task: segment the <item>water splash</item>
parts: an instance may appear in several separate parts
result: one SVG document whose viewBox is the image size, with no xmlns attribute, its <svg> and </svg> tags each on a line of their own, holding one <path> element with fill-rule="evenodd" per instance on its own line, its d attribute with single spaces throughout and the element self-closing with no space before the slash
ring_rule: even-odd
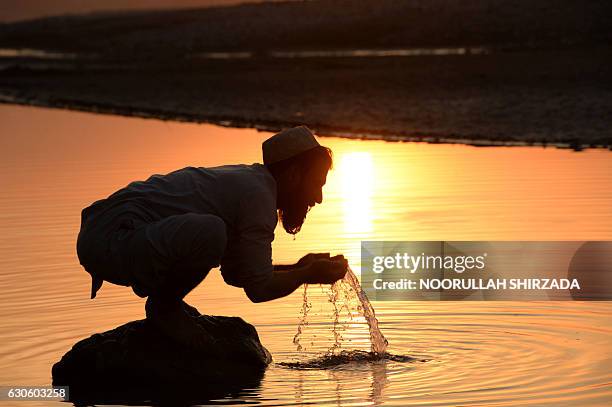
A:
<svg viewBox="0 0 612 407">
<path fill-rule="evenodd" d="M 331 286 L 331 290 L 328 294 L 328 298 L 333 307 L 333 319 L 332 332 L 334 341 L 332 345 L 325 354 L 328 356 L 336 356 L 342 347 L 343 339 L 341 332 L 348 328 L 348 323 L 341 323 L 340 316 L 346 312 L 350 323 L 355 313 L 361 314 L 367 322 L 371 347 L 369 354 L 376 355 L 386 355 L 386 350 L 388 342 L 380 330 L 374 309 L 368 299 L 353 271 L 349 268 L 344 278 Z M 294 336 L 293 343 L 296 345 L 298 353 L 304 350 L 301 340 L 304 329 L 308 324 L 308 313 L 312 307 L 307 294 L 308 289 L 308 285 L 305 285 L 303 295 L 303 304 L 296 335 Z M 351 307 L 351 303 L 356 303 L 356 312 Z M 346 356 L 345 350 L 338 354 Z"/>
<path fill-rule="evenodd" d="M 353 289 L 357 295 L 361 305 L 361 311 L 366 319 L 369 328 L 371 345 L 371 351 L 376 354 L 384 354 L 388 345 L 388 342 L 380 330 L 373 306 L 371 304 L 366 294 L 363 290 L 357 278 L 351 269 L 349 268 L 343 280 L 347 282 Z"/>
<path fill-rule="evenodd" d="M 409 356 L 395 355 L 387 353 L 380 354 L 376 353 L 357 350 L 348 351 L 344 350 L 336 354 L 331 354 L 323 355 L 317 358 L 308 361 L 290 362 L 279 362 L 278 365 L 294 369 L 329 369 L 349 363 L 365 363 L 381 361 L 385 360 L 399 362 L 411 362 L 415 361 L 426 362 L 424 359 L 419 360 Z"/>
<path fill-rule="evenodd" d="M 300 352 L 304 349 L 300 341 L 303 330 L 308 324 L 307 317 L 309 312 L 312 307 L 312 305 L 309 301 L 307 296 L 308 284 L 304 284 L 303 300 L 302 311 L 301 309 L 300 319 L 297 331 L 293 339 L 293 342 L 296 346 L 298 352 Z"/>
</svg>

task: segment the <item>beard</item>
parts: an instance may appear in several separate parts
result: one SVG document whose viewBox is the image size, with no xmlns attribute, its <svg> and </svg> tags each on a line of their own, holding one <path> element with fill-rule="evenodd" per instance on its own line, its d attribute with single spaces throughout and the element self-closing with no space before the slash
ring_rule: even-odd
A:
<svg viewBox="0 0 612 407">
<path fill-rule="evenodd" d="M 294 196 L 290 200 L 286 205 L 278 210 L 280 220 L 286 232 L 293 235 L 297 234 L 301 229 L 307 214 L 311 207 L 301 199 Z"/>
</svg>

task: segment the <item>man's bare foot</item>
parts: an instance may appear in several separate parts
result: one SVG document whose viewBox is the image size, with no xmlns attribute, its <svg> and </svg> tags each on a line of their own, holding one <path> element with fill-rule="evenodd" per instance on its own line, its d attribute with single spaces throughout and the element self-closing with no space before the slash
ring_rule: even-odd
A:
<svg viewBox="0 0 612 407">
<path fill-rule="evenodd" d="M 206 345 L 211 343 L 210 335 L 202 328 L 190 314 L 195 309 L 182 301 L 170 302 L 164 302 L 148 297 L 145 308 L 147 319 L 165 334 L 181 345 L 196 349 L 203 349 Z M 189 312 L 186 307 L 190 308 Z"/>
</svg>

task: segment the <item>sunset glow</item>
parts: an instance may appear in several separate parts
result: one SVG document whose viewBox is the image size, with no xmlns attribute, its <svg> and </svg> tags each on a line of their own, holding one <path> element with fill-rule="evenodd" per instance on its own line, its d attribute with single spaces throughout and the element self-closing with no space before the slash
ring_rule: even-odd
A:
<svg viewBox="0 0 612 407">
<path fill-rule="evenodd" d="M 372 210 L 371 199 L 373 194 L 374 180 L 375 174 L 371 154 L 367 152 L 349 152 L 340 157 L 339 174 L 341 181 L 343 204 L 344 228 L 345 233 L 351 235 L 361 235 L 372 231 Z"/>
</svg>

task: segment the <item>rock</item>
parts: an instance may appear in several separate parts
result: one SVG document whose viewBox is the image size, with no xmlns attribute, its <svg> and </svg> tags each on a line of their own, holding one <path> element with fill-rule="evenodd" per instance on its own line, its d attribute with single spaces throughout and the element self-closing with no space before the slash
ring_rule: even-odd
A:
<svg viewBox="0 0 612 407">
<path fill-rule="evenodd" d="M 170 400 L 175 403 L 215 398 L 258 386 L 268 365 L 272 360 L 271 355 L 261 343 L 254 327 L 238 317 L 200 315 L 194 318 L 213 338 L 206 349 L 196 351 L 179 346 L 159 332 L 146 320 L 133 321 L 106 332 L 94 335 L 77 343 L 52 368 L 53 386 L 70 386 L 70 400 L 85 403 L 120 402 L 124 404 L 146 400 Z"/>
</svg>

